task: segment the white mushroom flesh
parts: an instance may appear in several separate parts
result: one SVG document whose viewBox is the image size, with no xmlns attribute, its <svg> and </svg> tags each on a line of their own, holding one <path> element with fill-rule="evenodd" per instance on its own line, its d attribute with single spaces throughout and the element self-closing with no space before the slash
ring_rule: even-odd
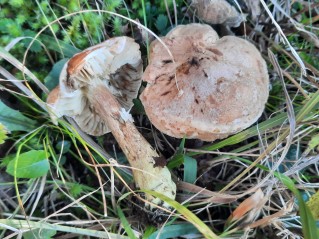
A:
<svg viewBox="0 0 319 239">
<path fill-rule="evenodd" d="M 110 130 L 105 124 L 88 100 L 83 90 L 88 85 L 93 86 L 101 84 L 107 88 L 113 94 L 124 109 L 129 111 L 133 105 L 133 101 L 137 96 L 141 81 L 142 61 L 136 58 L 136 53 L 139 52 L 139 47 L 131 38 L 125 37 L 116 37 L 95 46 L 91 47 L 76 55 L 64 65 L 60 77 L 60 100 L 55 104 L 60 104 L 64 105 L 63 109 L 63 114 L 73 117 L 77 123 L 86 133 L 98 136 L 110 132 Z M 76 104 L 65 104 L 64 98 L 72 98 Z M 79 94 L 74 97 L 75 92 L 80 88 Z M 122 58 L 125 51 L 126 57 Z"/>
</svg>

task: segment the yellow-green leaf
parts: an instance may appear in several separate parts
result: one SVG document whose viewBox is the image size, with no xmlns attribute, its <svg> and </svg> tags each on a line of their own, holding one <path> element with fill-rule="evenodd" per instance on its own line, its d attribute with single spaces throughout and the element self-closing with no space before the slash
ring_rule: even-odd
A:
<svg viewBox="0 0 319 239">
<path fill-rule="evenodd" d="M 49 163 L 48 158 L 49 156 L 45 151 L 41 150 L 32 150 L 27 152 L 16 156 L 13 160 L 11 160 L 7 166 L 6 172 L 9 174 L 18 178 L 36 178 L 40 177 L 44 175 L 48 172 L 49 168 Z"/>
<path fill-rule="evenodd" d="M 205 238 L 210 239 L 219 239 L 219 237 L 201 220 L 193 213 L 188 209 L 184 206 L 174 200 L 173 200 L 162 194 L 154 191 L 144 190 L 140 190 L 147 193 L 164 201 L 172 207 L 186 218 L 188 222 L 192 223 L 202 234 Z"/>
<path fill-rule="evenodd" d="M 7 132 L 3 124 L 0 123 L 0 144 L 3 144 L 5 140 L 7 137 Z"/>
</svg>

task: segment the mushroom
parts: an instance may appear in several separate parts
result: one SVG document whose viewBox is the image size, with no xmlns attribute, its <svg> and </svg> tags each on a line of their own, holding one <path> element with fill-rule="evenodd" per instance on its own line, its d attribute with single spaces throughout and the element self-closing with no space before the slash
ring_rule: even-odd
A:
<svg viewBox="0 0 319 239">
<path fill-rule="evenodd" d="M 143 76 L 143 80 L 149 82 L 140 97 L 149 118 L 156 128 L 168 135 L 179 138 L 196 138 L 205 141 L 212 141 L 216 139 L 221 139 L 245 129 L 255 122 L 261 115 L 268 97 L 268 87 L 269 81 L 266 64 L 261 55 L 254 45 L 243 39 L 232 36 L 226 36 L 220 39 L 217 34 L 210 26 L 201 24 L 190 24 L 188 25 L 179 25 L 168 33 L 162 40 L 167 46 L 171 54 L 163 50 L 162 44 L 157 40 L 152 43 L 150 49 L 150 60 Z"/>
<path fill-rule="evenodd" d="M 93 85 L 98 83 L 106 87 L 115 97 L 125 111 L 129 111 L 133 105 L 133 99 L 137 97 L 138 92 L 141 82 L 142 64 L 136 60 L 139 56 L 133 55 L 139 52 L 137 45 L 128 38 L 114 38 L 97 45 L 91 47 L 76 55 L 65 64 L 61 72 L 60 79 L 60 86 L 57 86 L 50 94 L 47 101 L 54 109 L 55 116 L 51 113 L 51 117 L 56 123 L 56 119 L 63 115 L 72 116 L 83 131 L 94 136 L 100 136 L 111 131 L 99 114 L 94 110 L 89 99 L 83 91 L 88 84 Z M 128 63 L 122 62 L 123 58 L 122 51 L 126 51 Z M 135 66 L 129 63 L 136 61 Z"/>
<path fill-rule="evenodd" d="M 165 165 L 158 165 L 159 155 L 143 137 L 135 127 L 129 111 L 132 106 L 132 99 L 136 98 L 141 82 L 142 72 L 143 68 L 139 46 L 134 40 L 128 37 L 115 37 L 95 46 L 89 48 L 74 56 L 65 64 L 60 75 L 60 85 L 49 94 L 47 102 L 50 106 L 51 110 L 51 117 L 55 123 L 56 119 L 64 115 L 73 117 L 82 130 L 92 135 L 101 135 L 111 131 L 127 158 L 132 168 L 136 185 L 143 190 L 154 190 L 172 199 L 175 199 L 176 189 L 176 184 L 171 180 L 171 175 L 168 169 Z M 161 204 L 161 200 L 152 196 L 147 193 L 146 199 L 156 204 Z M 164 206 L 169 206 L 164 203 Z"/>
<path fill-rule="evenodd" d="M 244 19 L 244 17 L 239 13 L 238 13 L 236 9 L 225 0 L 193 0 L 192 2 L 192 6 L 196 11 L 196 15 L 201 19 L 208 23 L 213 24 L 222 24 L 226 26 L 233 27 L 238 27 Z"/>
</svg>

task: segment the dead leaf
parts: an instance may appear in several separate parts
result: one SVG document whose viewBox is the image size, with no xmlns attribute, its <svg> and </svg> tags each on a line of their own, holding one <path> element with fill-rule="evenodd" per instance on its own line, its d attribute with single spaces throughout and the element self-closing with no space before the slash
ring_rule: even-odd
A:
<svg viewBox="0 0 319 239">
<path fill-rule="evenodd" d="M 227 220 L 228 223 L 226 224 L 229 224 L 234 221 L 236 221 L 243 218 L 248 212 L 253 210 L 254 209 L 258 208 L 258 206 L 261 202 L 264 197 L 264 194 L 261 189 L 258 189 L 253 195 L 246 199 L 235 209 L 231 215 Z"/>
</svg>

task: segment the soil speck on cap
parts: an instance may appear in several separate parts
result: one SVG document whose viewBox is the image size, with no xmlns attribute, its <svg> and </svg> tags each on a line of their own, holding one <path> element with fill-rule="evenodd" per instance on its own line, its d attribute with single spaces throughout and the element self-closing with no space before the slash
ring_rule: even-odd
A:
<svg viewBox="0 0 319 239">
<path fill-rule="evenodd" d="M 154 166 L 155 167 L 162 167 L 162 168 L 166 166 L 166 159 L 162 156 L 158 156 L 160 157 L 153 157 L 154 161 L 155 161 Z"/>
</svg>

